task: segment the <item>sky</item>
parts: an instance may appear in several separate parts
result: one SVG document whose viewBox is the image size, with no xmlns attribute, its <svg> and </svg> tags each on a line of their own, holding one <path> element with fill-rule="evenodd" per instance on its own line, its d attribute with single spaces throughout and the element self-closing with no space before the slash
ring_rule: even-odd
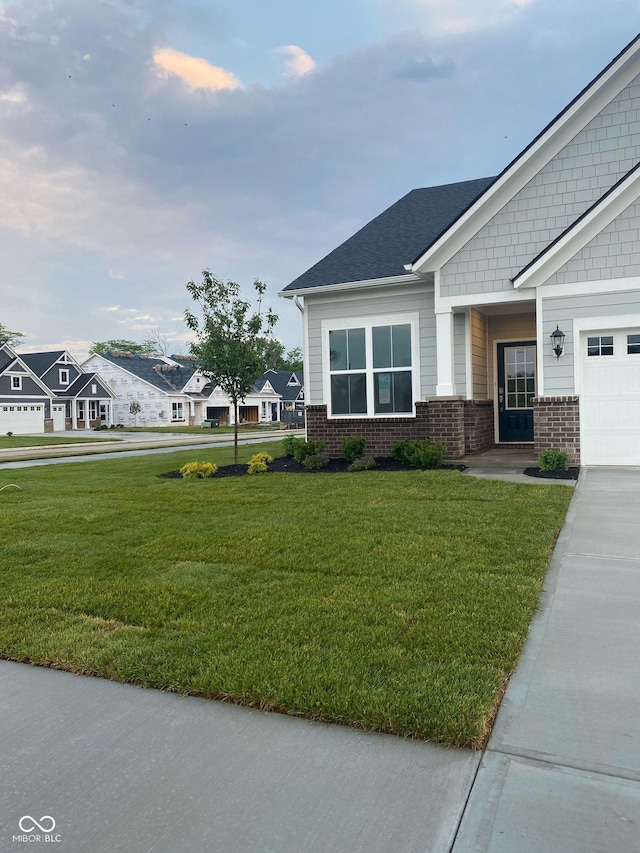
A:
<svg viewBox="0 0 640 853">
<path fill-rule="evenodd" d="M 64 349 L 83 359 L 92 341 L 121 338 L 143 341 L 155 329 L 170 341 L 170 351 L 188 351 L 184 309 L 192 307 L 185 286 L 207 268 L 220 278 L 239 282 L 250 300 L 255 277 L 268 284 L 266 304 L 280 316 L 275 335 L 289 348 L 302 344 L 301 316 L 291 301 L 278 297 L 277 292 L 411 189 L 495 175 L 634 37 L 639 29 L 640 0 L 313 0 L 0 0 L 0 324 L 27 335 L 17 350 Z"/>
</svg>

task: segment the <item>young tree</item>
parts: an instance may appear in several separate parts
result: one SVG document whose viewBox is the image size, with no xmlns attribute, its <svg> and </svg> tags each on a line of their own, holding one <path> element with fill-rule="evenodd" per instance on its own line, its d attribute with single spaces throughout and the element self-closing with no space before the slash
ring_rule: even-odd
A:
<svg viewBox="0 0 640 853">
<path fill-rule="evenodd" d="M 25 337 L 24 333 L 17 332 L 8 330 L 1 322 L 0 324 L 0 346 L 7 343 L 11 346 L 14 346 L 20 343 L 21 339 Z"/>
<path fill-rule="evenodd" d="M 138 400 L 133 400 L 130 405 L 129 409 L 130 413 L 134 415 L 134 427 L 137 427 L 137 416 L 142 410 L 141 405 Z"/>
<path fill-rule="evenodd" d="M 278 318 L 269 308 L 265 316 L 261 311 L 262 298 L 267 286 L 257 278 L 253 283 L 258 296 L 258 310 L 253 312 L 249 302 L 240 298 L 240 286 L 235 282 L 219 280 L 206 268 L 202 273 L 203 280 L 199 283 L 192 281 L 186 285 L 188 292 L 200 310 L 201 317 L 197 317 L 189 310 L 185 310 L 185 320 L 190 330 L 196 333 L 197 342 L 191 345 L 191 352 L 199 358 L 201 372 L 230 397 L 234 412 L 234 460 L 238 465 L 238 406 L 252 389 L 256 380 L 266 368 L 260 339 L 270 335 Z"/>
<path fill-rule="evenodd" d="M 293 372 L 301 372 L 303 369 L 303 352 L 301 347 L 295 347 L 288 351 L 284 359 L 284 364 L 285 368 L 290 370 Z"/>
</svg>

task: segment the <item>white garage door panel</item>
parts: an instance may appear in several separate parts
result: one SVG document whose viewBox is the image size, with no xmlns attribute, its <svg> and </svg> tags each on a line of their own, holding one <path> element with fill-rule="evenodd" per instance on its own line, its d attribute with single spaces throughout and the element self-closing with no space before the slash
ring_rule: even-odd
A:
<svg viewBox="0 0 640 853">
<path fill-rule="evenodd" d="M 581 338 L 583 387 L 580 398 L 581 456 L 583 465 L 631 465 L 640 466 L 640 354 L 627 354 L 627 334 L 638 334 L 638 328 L 619 330 L 604 330 L 585 333 Z M 587 356 L 587 339 L 592 336 L 613 336 L 614 355 Z"/>
<path fill-rule="evenodd" d="M 9 432 L 16 434 L 39 433 L 44 433 L 44 411 L 42 405 L 18 405 L 2 404 L 0 407 L 0 434 L 5 434 Z"/>
<path fill-rule="evenodd" d="M 53 427 L 54 431 L 63 431 L 65 428 L 65 405 L 53 405 L 52 409 L 53 411 Z"/>
</svg>

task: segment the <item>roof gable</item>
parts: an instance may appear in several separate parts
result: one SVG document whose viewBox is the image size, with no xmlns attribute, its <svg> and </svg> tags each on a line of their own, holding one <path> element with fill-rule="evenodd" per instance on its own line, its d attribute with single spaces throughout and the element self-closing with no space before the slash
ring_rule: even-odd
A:
<svg viewBox="0 0 640 853">
<path fill-rule="evenodd" d="M 155 388 L 168 394 L 182 393 L 186 385 L 197 370 L 195 365 L 184 365 L 178 364 L 170 359 L 149 357 L 118 356 L 106 354 L 99 355 L 108 363 L 121 369 L 151 385 Z"/>
<path fill-rule="evenodd" d="M 62 351 L 45 352 L 27 353 L 20 356 L 23 360 L 36 375 L 41 378 L 66 352 Z"/>
<path fill-rule="evenodd" d="M 367 224 L 354 235 L 286 287 L 283 293 L 323 286 L 399 276 L 409 277 L 404 265 L 447 226 L 494 181 L 492 177 L 413 190 Z"/>
<path fill-rule="evenodd" d="M 476 201 L 464 211 L 430 244 L 426 244 L 424 249 L 406 269 L 422 274 L 440 269 L 485 225 L 547 164 L 640 73 L 640 35 L 638 35 L 570 102 L 504 170 Z"/>
</svg>

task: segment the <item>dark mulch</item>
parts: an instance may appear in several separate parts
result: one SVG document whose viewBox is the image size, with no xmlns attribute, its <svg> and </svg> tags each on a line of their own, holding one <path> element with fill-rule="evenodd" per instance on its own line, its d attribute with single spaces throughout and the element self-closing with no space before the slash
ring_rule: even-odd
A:
<svg viewBox="0 0 640 853">
<path fill-rule="evenodd" d="M 294 459 L 289 457 L 275 458 L 269 466 L 269 472 L 278 472 L 304 474 L 342 473 L 347 471 L 349 463 L 345 458 L 331 458 L 327 466 L 317 471 L 310 471 Z M 376 468 L 370 470 L 394 471 L 415 470 L 389 457 L 376 458 Z M 214 478 L 241 476 L 247 475 L 247 464 L 242 464 L 235 465 L 219 466 Z M 446 464 L 441 466 L 441 469 L 457 470 L 462 471 L 468 466 L 462 465 Z M 160 475 L 163 478 L 182 478 L 181 471 L 177 470 Z"/>
<path fill-rule="evenodd" d="M 547 479 L 566 480 L 578 480 L 580 469 L 579 467 L 570 467 L 566 470 L 560 470 L 544 471 L 538 467 L 531 467 L 525 469 L 523 473 L 528 476 Z"/>
</svg>

